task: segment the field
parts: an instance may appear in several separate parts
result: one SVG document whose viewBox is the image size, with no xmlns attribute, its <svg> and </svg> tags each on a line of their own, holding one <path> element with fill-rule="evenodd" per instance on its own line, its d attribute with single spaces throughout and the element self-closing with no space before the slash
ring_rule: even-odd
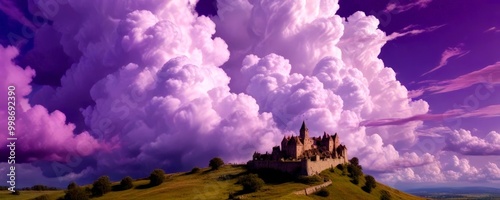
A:
<svg viewBox="0 0 500 200">
<path fill-rule="evenodd" d="M 210 170 L 206 168 L 195 174 L 182 173 L 168 174 L 164 183 L 155 187 L 148 187 L 149 180 L 138 180 L 134 182 L 134 188 L 122 191 L 113 191 L 97 198 L 91 198 L 96 200 L 119 199 L 148 199 L 152 200 L 175 199 L 228 199 L 229 193 L 237 193 L 242 190 L 242 186 L 236 184 L 238 177 L 246 173 L 246 169 L 242 166 L 225 166 L 218 170 Z M 274 183 L 267 183 L 260 191 L 241 195 L 242 199 L 380 199 L 380 191 L 385 190 L 389 192 L 393 199 L 403 199 L 407 200 L 418 199 L 424 199 L 403 192 L 378 183 L 371 193 L 364 192 L 361 188 L 364 184 L 364 179 L 361 179 L 359 185 L 354 185 L 347 176 L 343 176 L 339 170 L 335 169 L 335 171 L 326 170 L 321 173 L 321 176 L 332 180 L 333 184 L 325 188 L 331 193 L 328 197 L 322 197 L 315 195 L 296 195 L 292 193 L 304 189 L 311 186 L 306 184 L 294 182 Z M 10 199 L 14 200 L 29 199 L 45 194 L 54 200 L 60 197 L 64 196 L 64 191 L 44 191 L 40 192 L 32 191 L 21 191 L 20 196 L 12 195 L 5 191 L 0 192 L 0 199 Z M 118 181 L 113 184 L 117 185 Z"/>
</svg>

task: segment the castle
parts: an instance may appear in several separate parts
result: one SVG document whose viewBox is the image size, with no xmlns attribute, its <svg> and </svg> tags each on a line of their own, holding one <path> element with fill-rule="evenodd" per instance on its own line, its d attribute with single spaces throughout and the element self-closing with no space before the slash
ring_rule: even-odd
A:
<svg viewBox="0 0 500 200">
<path fill-rule="evenodd" d="M 299 136 L 285 136 L 281 143 L 281 150 L 279 146 L 273 147 L 271 155 L 267 152 L 263 154 L 255 152 L 252 160 L 247 163 L 248 169 L 260 169 L 265 168 L 278 170 L 298 175 L 308 175 L 306 176 L 317 174 L 326 169 L 348 162 L 347 155 L 347 147 L 341 144 L 338 135 L 330 135 L 325 132 L 322 137 L 309 137 L 309 131 L 304 121 L 301 127 Z"/>
</svg>

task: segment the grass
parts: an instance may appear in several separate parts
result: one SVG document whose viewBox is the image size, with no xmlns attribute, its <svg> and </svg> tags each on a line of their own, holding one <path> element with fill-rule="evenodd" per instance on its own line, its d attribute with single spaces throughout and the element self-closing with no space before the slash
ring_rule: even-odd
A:
<svg viewBox="0 0 500 200">
<path fill-rule="evenodd" d="M 63 191 L 59 191 L 55 190 L 57 191 L 20 191 L 20 195 L 13 195 L 8 191 L 0 191 L 0 200 L 27 200 L 32 199 L 39 196 L 46 194 L 50 196 L 51 198 L 55 199 L 65 193 L 61 192 Z"/>
<path fill-rule="evenodd" d="M 237 184 L 238 177 L 249 172 L 242 166 L 224 166 L 219 170 L 211 170 L 207 168 L 203 168 L 200 172 L 192 174 L 188 173 L 182 173 L 168 174 L 164 183 L 158 186 L 152 187 L 144 187 L 150 182 L 147 180 L 134 181 L 134 188 L 127 190 L 110 192 L 101 197 L 95 198 L 91 198 L 96 200 L 119 199 L 146 199 L 150 200 L 177 199 L 227 199 L 230 193 L 237 193 L 242 190 L 242 186 Z M 320 176 L 329 178 L 334 183 L 326 188 L 330 194 L 327 198 L 315 195 L 306 196 L 293 194 L 294 191 L 302 190 L 310 186 L 305 184 L 296 182 L 290 182 L 266 184 L 260 191 L 252 193 L 243 194 L 244 199 L 332 199 L 380 199 L 380 190 L 385 190 L 389 191 L 393 199 L 424 199 L 411 195 L 407 194 L 379 183 L 377 185 L 370 194 L 363 191 L 361 188 L 365 181 L 362 177 L 359 185 L 352 184 L 348 176 L 342 176 L 340 171 L 336 169 L 333 173 L 328 170 L 323 171 Z M 64 195 L 64 191 L 21 191 L 21 195 L 15 196 L 5 191 L 0 194 L 0 199 L 24 200 L 30 199 L 44 194 L 48 194 L 50 198 L 54 200 Z M 114 186 L 120 183 L 115 181 Z"/>
</svg>

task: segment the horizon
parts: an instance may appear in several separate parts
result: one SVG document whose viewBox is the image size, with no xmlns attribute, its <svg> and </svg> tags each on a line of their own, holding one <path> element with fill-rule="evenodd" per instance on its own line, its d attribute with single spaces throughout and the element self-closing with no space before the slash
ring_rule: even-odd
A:
<svg viewBox="0 0 500 200">
<path fill-rule="evenodd" d="M 0 169 L 6 172 L 15 171 L 16 188 L 30 187 L 37 184 L 63 188 L 72 181 L 82 184 L 89 184 L 103 174 L 116 181 L 126 176 L 145 177 L 155 168 L 162 168 L 167 173 L 187 171 L 194 167 L 206 167 L 212 157 L 221 157 L 226 163 L 245 163 L 252 158 L 253 152 L 266 152 L 279 145 L 284 136 L 298 135 L 302 121 L 306 122 L 311 137 L 338 133 L 341 143 L 347 146 L 349 158 L 358 157 L 365 173 L 373 175 L 378 181 L 401 190 L 447 187 L 488 187 L 500 189 L 500 74 L 500 56 L 496 50 L 500 44 L 500 20 L 500 2 L 486 1 L 473 3 L 463 0 L 399 0 L 365 1 L 361 0 L 289 1 L 274 2 L 238 0 L 131 1 L 121 0 L 111 2 L 52 0 L 36 3 L 32 0 L 0 0 L 0 105 L 0 128 L 7 131 L 0 136 L 1 151 L 6 152 L 0 163 Z M 2 175 L 2 186 L 11 177 Z M 16 113 L 9 112 L 13 103 Z"/>
</svg>

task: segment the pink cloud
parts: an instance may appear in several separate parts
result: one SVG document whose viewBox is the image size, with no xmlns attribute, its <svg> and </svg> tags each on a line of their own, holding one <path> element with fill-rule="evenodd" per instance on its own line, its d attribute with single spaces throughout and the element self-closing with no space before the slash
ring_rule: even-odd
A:
<svg viewBox="0 0 500 200">
<path fill-rule="evenodd" d="M 412 90 L 408 91 L 408 97 L 411 98 L 416 98 L 424 94 L 425 90 L 421 89 L 416 89 L 418 90 Z"/>
<path fill-rule="evenodd" d="M 434 85 L 425 89 L 428 91 L 435 94 L 449 92 L 467 88 L 476 84 L 485 83 L 483 84 L 495 85 L 500 83 L 500 62 L 485 67 L 479 70 L 474 71 L 467 74 L 465 74 L 453 79 L 441 81 L 436 82 Z M 489 90 L 491 90 L 494 88 L 485 87 Z"/>
<path fill-rule="evenodd" d="M 472 135 L 471 131 L 460 129 L 447 134 L 446 139 L 446 145 L 444 149 L 448 151 L 452 151 L 466 155 L 500 155 L 500 134 L 494 131 L 487 134 L 484 138 L 480 138 Z"/>
<path fill-rule="evenodd" d="M 365 120 L 358 125 L 363 126 L 379 126 L 396 125 L 400 125 L 405 124 L 409 122 L 416 121 L 434 121 L 443 120 L 447 118 L 452 117 L 460 116 L 463 111 L 459 109 L 455 109 L 446 112 L 442 114 L 428 114 L 430 113 L 425 114 L 415 115 L 410 117 L 404 118 L 390 118 L 371 120 Z"/>
<path fill-rule="evenodd" d="M 414 91 L 410 91 L 409 94 L 412 98 L 416 98 L 426 93 L 437 94 L 455 91 L 467 88 L 472 86 L 476 84 L 481 84 L 476 87 L 475 92 L 475 96 L 484 96 L 492 93 L 496 90 L 493 86 L 500 83 L 500 62 L 496 63 L 483 68 L 460 76 L 453 79 L 444 80 L 440 81 L 428 80 L 420 81 L 419 84 L 427 84 L 432 85 Z"/>
<path fill-rule="evenodd" d="M 500 28 L 499 30 L 498 28 L 494 26 L 492 27 L 491 27 L 484 31 L 485 33 L 489 32 L 498 33 L 500 32 Z"/>
<path fill-rule="evenodd" d="M 464 51 L 460 46 L 462 45 L 460 45 L 456 47 L 452 47 L 448 48 L 442 53 L 441 58 L 439 64 L 429 71 L 423 74 L 422 76 L 423 76 L 430 73 L 435 71 L 443 67 L 448 64 L 448 60 L 454 57 L 455 57 L 459 58 L 469 53 L 471 51 Z"/>
<path fill-rule="evenodd" d="M 411 29 L 415 27 L 415 25 L 411 25 L 406 27 L 401 30 L 403 32 L 394 32 L 388 36 L 387 35 L 387 40 L 394 40 L 394 39 L 408 35 L 418 35 L 423 33 L 430 32 L 434 31 L 444 26 L 445 25 L 432 26 L 427 28 L 421 29 Z"/>
<path fill-rule="evenodd" d="M 500 104 L 498 105 L 492 105 L 481 108 L 471 111 L 464 109 L 455 109 L 447 111 L 441 114 L 431 114 L 431 113 L 416 115 L 410 117 L 404 118 L 390 118 L 371 120 L 367 120 L 363 121 L 358 125 L 363 126 L 381 126 L 396 125 L 400 125 L 408 123 L 414 121 L 439 121 L 450 118 L 463 118 L 478 117 L 483 118 L 496 117 L 500 117 Z"/>
<path fill-rule="evenodd" d="M 5 89 L 9 86 L 15 86 L 16 119 L 15 130 L 17 149 L 16 162 L 20 163 L 43 160 L 50 161 L 58 161 L 65 162 L 69 154 L 73 155 L 86 156 L 91 154 L 99 148 L 98 142 L 87 132 L 85 132 L 75 135 L 73 131 L 75 127 L 73 124 L 67 124 L 65 115 L 61 112 L 57 111 L 50 113 L 43 106 L 37 105 L 31 107 L 25 97 L 31 92 L 30 82 L 35 73 L 31 68 L 22 69 L 21 67 L 15 65 L 12 61 L 18 54 L 18 50 L 13 47 L 9 47 L 5 48 L 0 46 L 0 79 L 0 87 Z M 0 110 L 0 118 L 2 130 L 7 130 L 7 114 L 6 110 Z M 7 138 L 7 134 L 2 134 L 0 142 L 1 150 L 6 152 Z M 7 106 L 7 92 L 5 91 L 0 94 L 0 103 Z"/>
<path fill-rule="evenodd" d="M 419 8 L 419 9 L 427 7 L 432 1 L 433 0 L 416 0 L 414 2 L 402 5 L 398 1 L 394 2 L 390 2 L 387 6 L 386 5 L 385 12 L 389 12 L 397 14 L 398 13 L 405 12 L 415 7 Z"/>
</svg>

